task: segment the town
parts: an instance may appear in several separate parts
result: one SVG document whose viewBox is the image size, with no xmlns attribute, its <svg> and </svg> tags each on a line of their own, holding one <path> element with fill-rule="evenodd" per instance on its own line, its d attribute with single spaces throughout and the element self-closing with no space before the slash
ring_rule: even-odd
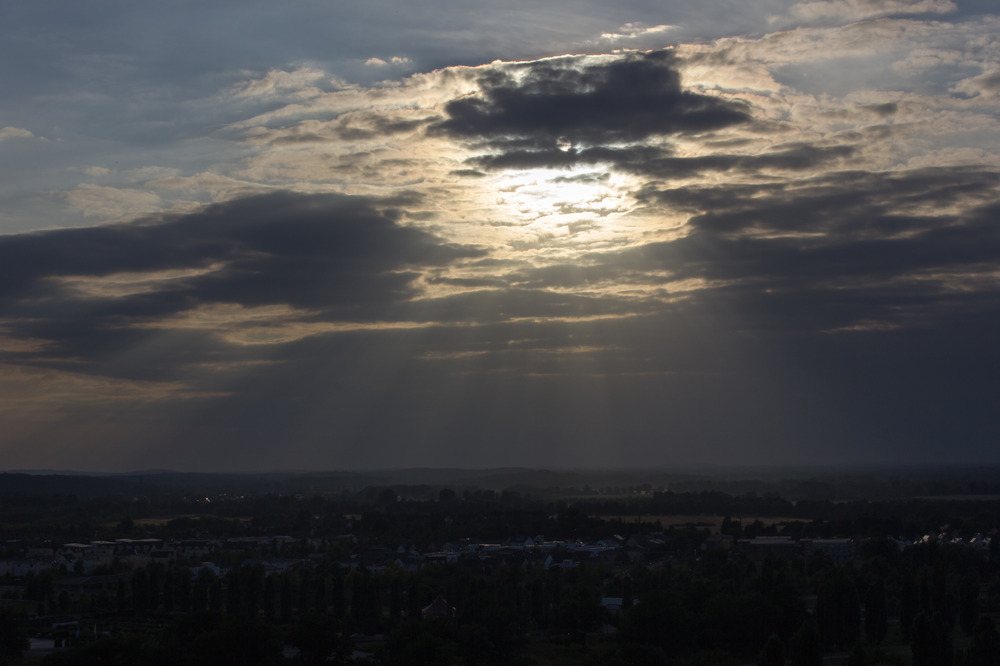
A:
<svg viewBox="0 0 1000 666">
<path fill-rule="evenodd" d="M 996 499 L 959 497 L 841 502 L 704 491 L 679 492 L 647 486 L 521 491 L 398 485 L 324 492 L 194 495 L 173 491 L 134 495 L 5 494 L 1 514 L 0 605 L 3 663 L 36 664 L 636 664 L 994 664 L 1000 651 L 995 621 L 1000 609 L 1000 545 Z"/>
</svg>

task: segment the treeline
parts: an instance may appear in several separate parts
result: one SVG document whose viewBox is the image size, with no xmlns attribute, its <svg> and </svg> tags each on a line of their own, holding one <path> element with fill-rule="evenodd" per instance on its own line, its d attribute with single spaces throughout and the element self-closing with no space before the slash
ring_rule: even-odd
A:
<svg viewBox="0 0 1000 666">
<path fill-rule="evenodd" d="M 436 564 L 411 573 L 391 566 L 383 570 L 345 569 L 332 564 L 267 575 L 260 563 L 246 563 L 220 577 L 203 568 L 193 581 L 187 568 L 152 565 L 129 572 L 113 590 L 66 600 L 49 599 L 52 608 L 81 614 L 81 638 L 75 647 L 45 657 L 43 664 L 69 666 L 79 664 L 288 664 L 282 649 L 293 648 L 295 664 L 343 664 L 368 635 L 383 637 L 369 648 L 369 665 L 429 664 L 476 665 L 566 663 L 621 666 L 710 664 L 734 666 L 748 662 L 818 666 L 831 651 L 852 653 L 850 664 L 899 664 L 959 666 L 1000 663 L 1000 640 L 990 614 L 1000 611 L 1000 563 L 963 546 L 928 543 L 901 552 L 890 542 L 868 542 L 856 563 L 837 565 L 819 554 L 807 559 L 769 559 L 757 563 L 723 552 L 653 568 L 634 564 L 626 567 L 582 566 L 566 569 L 522 568 L 500 563 L 485 569 Z M 620 614 L 600 604 L 606 596 L 622 600 Z M 439 599 L 433 616 L 422 611 Z"/>
<path fill-rule="evenodd" d="M 649 531 L 659 529 L 654 519 L 662 516 L 729 517 L 733 536 L 747 537 L 781 534 L 795 537 L 826 538 L 841 536 L 876 538 L 887 536 L 913 540 L 943 531 L 966 538 L 995 529 L 1000 515 L 1000 500 L 930 499 L 836 502 L 821 500 L 791 502 L 783 497 L 735 496 L 710 491 L 691 493 L 656 492 L 645 498 L 604 500 L 547 500 L 514 492 L 437 490 L 432 499 L 411 499 L 398 487 L 374 487 L 355 494 L 297 499 L 286 495 L 269 495 L 229 501 L 223 515 L 244 517 L 243 522 L 208 517 L 182 518 L 146 528 L 143 535 L 165 538 L 193 537 L 227 531 L 234 535 L 284 534 L 300 538 L 326 536 L 350 532 L 361 538 L 389 544 L 440 544 L 463 537 L 480 540 L 543 535 L 565 538 L 602 539 L 619 532 Z M 120 507 L 131 516 L 154 515 L 158 507 L 133 502 Z M 207 510 L 205 506 L 171 505 L 172 510 L 194 509 Z M 602 519 L 611 516 L 622 519 L 611 525 Z M 753 523 L 756 518 L 773 518 L 765 523 Z"/>
<path fill-rule="evenodd" d="M 271 664 L 288 663 L 280 654 L 284 645 L 297 650 L 296 663 L 346 663 L 353 646 L 351 636 L 387 636 L 368 661 L 375 664 L 426 663 L 507 664 L 528 663 L 526 638 L 530 632 L 572 637 L 574 641 L 597 629 L 607 616 L 601 606 L 603 572 L 595 568 L 546 571 L 540 567 L 527 572 L 501 564 L 489 571 L 471 571 L 452 566 L 431 566 L 414 573 L 392 568 L 377 572 L 326 565 L 267 575 L 259 564 L 247 564 L 219 577 L 204 568 L 192 583 L 185 568 L 143 567 L 122 578 L 115 591 L 73 599 L 66 611 L 83 612 L 81 640 L 75 647 L 46 657 L 43 664 Z M 160 625 L 147 625 L 144 635 L 130 635 L 120 628 L 130 626 L 128 618 L 159 620 Z M 421 611 L 440 597 L 445 602 L 442 616 L 427 617 Z M 87 622 L 111 631 L 111 637 L 92 639 Z M 49 600 L 54 610 L 59 601 Z"/>
<path fill-rule="evenodd" d="M 836 502 L 818 500 L 793 502 L 781 497 L 749 495 L 734 496 L 712 491 L 689 493 L 656 492 L 642 498 L 549 500 L 514 492 L 436 490 L 432 499 L 412 499 L 398 487 L 372 487 L 358 493 L 309 497 L 278 495 L 233 498 L 209 503 L 180 498 L 154 500 L 110 498 L 84 500 L 63 496 L 51 497 L 37 507 L 25 502 L 0 504 L 0 530 L 9 537 L 55 543 L 121 538 L 158 538 L 169 539 L 277 535 L 319 539 L 345 533 L 388 544 L 439 545 L 462 537 L 480 540 L 542 535 L 570 538 L 601 539 L 617 533 L 660 529 L 654 519 L 663 516 L 703 516 L 714 521 L 728 516 L 733 536 L 748 537 L 773 534 L 815 538 L 892 536 L 911 540 L 943 531 L 966 538 L 995 529 L 1000 500 L 930 499 Z M 611 516 L 621 519 L 611 525 L 600 518 Z M 772 519 L 754 523 L 757 518 Z"/>
<path fill-rule="evenodd" d="M 809 523 L 808 536 L 894 536 L 913 539 L 946 527 L 964 537 L 996 527 L 996 516 L 1000 514 L 1000 499 L 936 498 L 834 501 L 830 499 L 807 499 L 773 493 L 732 494 L 716 490 L 684 492 L 651 490 L 623 496 L 564 495 L 550 498 L 526 488 L 501 491 L 422 485 L 369 486 L 360 490 L 311 495 L 277 494 L 194 496 L 161 493 L 88 497 L 66 494 L 3 493 L 0 483 L 0 531 L 11 536 L 66 542 L 141 536 L 166 538 L 282 534 L 303 538 L 361 529 L 366 534 L 389 534 L 409 541 L 436 542 L 460 537 L 485 538 L 549 533 L 556 526 L 548 518 L 559 515 L 575 521 L 576 537 L 597 538 L 600 526 L 586 520 L 599 516 L 619 516 L 639 522 L 651 516 L 727 516 L 746 527 L 748 519 L 759 517 Z M 116 479 L 113 489 L 151 490 L 152 483 L 129 483 Z M 137 528 L 140 520 L 179 516 L 154 525 Z M 398 515 L 405 515 L 411 526 L 394 526 Z M 26 475 L 5 475 L 17 479 Z"/>
<path fill-rule="evenodd" d="M 997 526 L 997 518 L 1000 514 L 1000 499 L 926 499 L 836 502 L 824 500 L 801 500 L 794 502 L 782 497 L 749 495 L 734 496 L 715 491 L 680 493 L 667 491 L 653 493 L 651 497 L 627 500 L 579 500 L 572 504 L 582 512 L 591 515 L 634 517 L 637 523 L 645 516 L 727 516 L 739 522 L 745 517 L 785 518 L 787 522 L 812 523 L 808 536 L 817 537 L 847 536 L 915 538 L 947 528 L 964 537 L 987 532 Z"/>
<path fill-rule="evenodd" d="M 74 495 L 82 499 L 115 496 L 126 498 L 201 497 L 221 495 L 236 496 L 355 493 L 367 487 L 397 487 L 414 499 L 432 499 L 442 487 L 459 491 L 485 489 L 501 492 L 506 489 L 547 499 L 608 495 L 631 495 L 664 488 L 678 493 L 721 492 L 730 495 L 782 496 L 796 500 L 848 501 L 858 499 L 903 499 L 926 496 L 1000 495 L 1000 467 L 979 465 L 946 467 L 818 468 L 768 468 L 693 470 L 575 470 L 502 469 L 486 470 L 434 469 L 389 470 L 366 472 L 281 472 L 240 474 L 186 473 L 155 471 L 110 475 L 82 475 L 70 473 L 0 473 L 0 496 L 17 494 L 35 496 Z"/>
</svg>

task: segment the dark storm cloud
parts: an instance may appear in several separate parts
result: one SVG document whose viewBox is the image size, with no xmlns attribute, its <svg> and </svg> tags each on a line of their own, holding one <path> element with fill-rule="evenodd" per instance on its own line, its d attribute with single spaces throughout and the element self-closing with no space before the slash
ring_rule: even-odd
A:
<svg viewBox="0 0 1000 666">
<path fill-rule="evenodd" d="M 756 155 L 718 154 L 694 157 L 674 157 L 664 150 L 652 147 L 639 146 L 624 148 L 589 148 L 577 150 L 516 150 L 472 158 L 470 162 L 487 170 L 571 167 L 575 165 L 607 165 L 626 172 L 661 178 L 685 178 L 709 172 L 723 172 L 734 171 L 751 173 L 768 170 L 797 171 L 811 169 L 829 162 L 850 157 L 857 151 L 853 146 L 816 146 L 801 144 L 779 148 L 771 152 Z"/>
<path fill-rule="evenodd" d="M 160 220 L 78 229 L 68 229 L 0 237 L 0 318 L 12 320 L 8 330 L 20 335 L 54 341 L 58 346 L 46 348 L 46 356 L 58 351 L 66 357 L 102 358 L 113 350 L 137 347 L 151 332 L 129 327 L 158 320 L 202 305 L 287 306 L 312 310 L 316 319 L 371 318 L 413 296 L 418 269 L 445 265 L 460 259 L 481 256 L 482 250 L 447 244 L 429 233 L 397 224 L 395 206 L 413 201 L 407 197 L 384 201 L 337 195 L 306 195 L 282 192 L 235 200 L 197 213 Z M 123 295 L 76 292 L 55 278 L 88 279 L 135 272 L 137 279 L 166 271 L 187 271 L 145 290 Z M 198 332 L 177 332 L 173 336 L 180 346 L 157 363 L 216 352 L 220 345 Z"/>
<path fill-rule="evenodd" d="M 546 168 L 559 168 L 580 165 L 613 164 L 623 167 L 627 165 L 646 164 L 658 159 L 663 159 L 665 151 L 659 148 L 644 146 L 636 146 L 625 148 L 594 147 L 590 148 L 562 150 L 555 147 L 534 150 L 499 146 L 502 152 L 469 158 L 469 162 L 488 170 Z"/>
<path fill-rule="evenodd" d="M 978 201 L 988 203 L 995 199 L 1000 177 L 995 172 L 956 168 L 937 168 L 891 174 L 861 171 L 832 173 L 806 180 L 780 183 L 652 190 L 645 195 L 652 201 L 697 214 L 690 220 L 696 230 L 723 233 L 747 232 L 764 233 L 796 232 L 822 235 L 814 238 L 812 242 L 833 243 L 865 233 L 881 237 L 924 230 L 927 224 L 938 225 L 953 222 L 954 218 L 940 213 L 953 205 Z"/>
<path fill-rule="evenodd" d="M 460 257 L 479 256 L 480 251 L 449 245 L 425 232 L 396 224 L 394 212 L 372 200 L 338 195 L 305 195 L 283 192 L 241 199 L 209 207 L 202 212 L 164 220 L 23 234 L 0 237 L 0 297 L 8 301 L 50 289 L 45 278 L 68 277 L 100 277 L 118 273 L 207 268 L 221 262 L 224 266 L 203 276 L 184 280 L 178 290 L 197 301 L 252 304 L 275 303 L 320 307 L 347 302 L 383 301 L 405 294 L 412 277 L 402 270 L 408 267 L 444 265 Z"/>
<path fill-rule="evenodd" d="M 889 103 L 866 105 L 860 105 L 859 108 L 872 113 L 880 117 L 887 117 L 896 114 L 898 110 L 898 104 L 894 102 Z"/>
<path fill-rule="evenodd" d="M 626 55 L 607 62 L 588 64 L 577 58 L 565 58 L 535 62 L 504 69 L 492 69 L 479 78 L 482 95 L 452 100 L 445 108 L 448 118 L 437 125 L 437 130 L 459 138 L 505 139 L 512 138 L 531 140 L 539 149 L 554 148 L 560 139 L 586 145 L 635 141 L 658 135 L 709 131 L 748 121 L 749 112 L 738 104 L 682 90 L 675 56 L 670 50 Z"/>
<path fill-rule="evenodd" d="M 997 319 L 1000 291 L 991 275 L 1000 252 L 1000 232 L 995 223 L 1000 207 L 997 201 L 997 173 L 940 169 L 903 174 L 841 173 L 813 179 L 807 183 L 706 187 L 661 191 L 652 196 L 663 205 L 700 212 L 691 218 L 689 234 L 679 240 L 654 243 L 592 259 L 597 266 L 617 265 L 622 271 L 668 269 L 674 279 L 701 278 L 721 285 L 692 293 L 692 302 L 703 306 L 736 308 L 764 328 L 779 327 L 785 331 L 828 330 L 879 322 L 903 326 L 939 326 L 946 317 L 956 322 L 963 317 Z M 960 212 L 944 212 L 960 201 L 982 201 Z"/>
</svg>

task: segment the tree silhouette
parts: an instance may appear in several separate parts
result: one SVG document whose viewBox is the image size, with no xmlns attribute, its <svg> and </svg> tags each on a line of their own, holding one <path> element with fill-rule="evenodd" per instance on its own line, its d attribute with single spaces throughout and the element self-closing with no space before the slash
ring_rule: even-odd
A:
<svg viewBox="0 0 1000 666">
<path fill-rule="evenodd" d="M 984 614 L 978 621 L 974 631 L 969 652 L 969 666 L 994 666 L 1000 662 L 1000 636 L 991 617 Z"/>
<path fill-rule="evenodd" d="M 823 659 L 823 651 L 818 632 L 812 622 L 806 622 L 791 638 L 789 644 L 789 655 L 792 666 L 821 666 Z"/>
<path fill-rule="evenodd" d="M 757 661 L 757 666 L 784 666 L 786 649 L 778 634 L 772 634 L 767 641 L 758 656 Z"/>
<path fill-rule="evenodd" d="M 0 664 L 9 664 L 20 658 L 24 651 L 31 647 L 27 633 L 12 609 L 3 606 L 0 610 Z"/>
<path fill-rule="evenodd" d="M 853 582 L 842 569 L 837 568 L 827 572 L 822 578 L 817 591 L 816 615 L 823 643 L 829 649 L 841 648 L 852 646 L 858 641 L 860 633 L 860 605 L 856 588 Z"/>
<path fill-rule="evenodd" d="M 933 617 L 921 611 L 914 619 L 911 647 L 913 659 L 913 666 L 949 666 L 952 662 L 952 649 L 947 628 L 939 613 L 935 613 Z"/>
<path fill-rule="evenodd" d="M 877 645 L 886 639 L 888 628 L 888 618 L 885 588 L 885 582 L 881 577 L 877 577 L 869 585 L 866 591 L 864 604 L 865 610 L 865 637 L 870 644 Z"/>
<path fill-rule="evenodd" d="M 979 602 L 979 585 L 977 579 L 970 575 L 962 576 L 959 588 L 959 598 L 958 602 L 959 610 L 959 624 L 966 635 L 973 635 L 976 628 L 980 613 Z"/>
</svg>

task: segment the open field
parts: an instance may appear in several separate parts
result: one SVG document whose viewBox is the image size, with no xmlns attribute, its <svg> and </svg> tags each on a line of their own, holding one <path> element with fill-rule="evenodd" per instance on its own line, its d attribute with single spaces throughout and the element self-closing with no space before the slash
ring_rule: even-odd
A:
<svg viewBox="0 0 1000 666">
<path fill-rule="evenodd" d="M 204 519 L 216 519 L 221 517 L 211 514 L 172 514 L 174 515 L 157 516 L 138 518 L 133 521 L 134 525 L 145 526 L 160 526 L 165 525 L 173 520 L 185 518 L 195 520 Z M 252 520 L 252 516 L 242 516 L 228 517 L 222 518 L 225 520 L 237 520 L 247 524 Z"/>
<path fill-rule="evenodd" d="M 674 515 L 642 514 L 641 516 L 629 515 L 600 515 L 595 517 L 610 522 L 620 521 L 627 524 L 634 523 L 638 520 L 642 523 L 654 523 L 658 522 L 665 528 L 690 526 L 698 528 L 709 528 L 714 534 L 718 531 L 725 517 L 716 515 Z M 796 518 L 786 517 L 730 516 L 731 520 L 738 521 L 743 525 L 748 525 L 758 520 L 765 525 L 779 524 L 801 520 Z"/>
</svg>

